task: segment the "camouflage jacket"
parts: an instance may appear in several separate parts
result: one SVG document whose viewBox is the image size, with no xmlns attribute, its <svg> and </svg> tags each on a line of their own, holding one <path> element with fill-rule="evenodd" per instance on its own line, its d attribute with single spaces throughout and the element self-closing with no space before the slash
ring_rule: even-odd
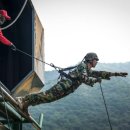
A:
<svg viewBox="0 0 130 130">
<path fill-rule="evenodd" d="M 88 69 L 87 65 L 84 63 L 82 63 L 78 65 L 73 71 L 69 72 L 69 75 L 73 78 L 78 81 L 79 85 L 83 83 L 85 83 L 87 85 L 93 86 L 94 84 L 94 83 L 98 82 L 98 79 L 99 77 L 103 79 L 110 79 L 110 76 L 115 76 L 115 73 L 108 72 L 104 71 L 97 71 L 90 69 Z"/>
</svg>

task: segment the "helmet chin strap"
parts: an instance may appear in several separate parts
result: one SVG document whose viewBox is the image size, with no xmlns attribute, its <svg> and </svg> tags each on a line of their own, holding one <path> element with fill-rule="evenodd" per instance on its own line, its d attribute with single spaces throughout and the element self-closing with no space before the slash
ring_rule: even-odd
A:
<svg viewBox="0 0 130 130">
<path fill-rule="evenodd" d="M 86 64 L 89 69 L 91 69 L 93 67 L 93 63 L 91 62 L 87 62 L 87 64 Z"/>
<path fill-rule="evenodd" d="M 92 60 L 90 64 L 91 64 L 91 67 L 94 67 L 93 64 Z"/>
</svg>

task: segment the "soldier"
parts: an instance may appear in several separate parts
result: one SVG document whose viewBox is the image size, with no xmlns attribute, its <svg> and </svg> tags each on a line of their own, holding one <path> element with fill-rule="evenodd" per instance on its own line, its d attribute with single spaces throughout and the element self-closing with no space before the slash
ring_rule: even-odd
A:
<svg viewBox="0 0 130 130">
<path fill-rule="evenodd" d="M 31 105 L 33 106 L 39 104 L 52 102 L 64 97 L 69 94 L 73 92 L 75 90 L 83 83 L 92 87 L 93 87 L 94 84 L 98 82 L 101 83 L 101 80 L 104 79 L 110 79 L 111 76 L 119 76 L 126 77 L 127 73 L 123 72 L 117 73 L 116 71 L 115 73 L 111 72 L 101 71 L 95 71 L 90 69 L 93 68 L 94 68 L 99 60 L 97 54 L 95 53 L 87 53 L 87 55 L 85 56 L 83 61 L 78 65 L 70 72 L 65 76 L 62 78 L 61 79 L 58 83 L 48 90 L 44 92 L 34 93 L 27 95 L 24 97 L 18 97 L 16 98 L 20 107 L 23 111 L 27 112 L 27 108 Z"/>
<path fill-rule="evenodd" d="M 16 50 L 16 48 L 14 44 L 5 37 L 4 36 L 0 27 L 0 42 L 6 45 L 11 47 L 11 49 Z M 10 15 L 9 17 L 6 10 L 0 10 L 0 26 L 4 24 L 6 20 L 11 20 L 11 19 Z"/>
</svg>

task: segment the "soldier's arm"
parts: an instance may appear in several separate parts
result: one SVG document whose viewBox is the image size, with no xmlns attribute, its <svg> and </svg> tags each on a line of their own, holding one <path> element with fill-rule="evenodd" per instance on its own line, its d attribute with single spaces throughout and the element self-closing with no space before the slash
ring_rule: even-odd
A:
<svg viewBox="0 0 130 130">
<path fill-rule="evenodd" d="M 83 66 L 84 64 L 80 66 L 79 65 L 77 69 L 78 75 L 78 77 L 81 83 L 85 83 L 87 85 L 92 86 L 97 82 L 101 82 L 101 78 L 97 77 L 99 78 L 96 77 L 94 79 L 91 75 L 91 78 L 89 73 L 88 75 L 88 72 L 86 68 L 86 66 L 87 65 Z"/>
<path fill-rule="evenodd" d="M 98 82 L 101 83 L 101 78 L 100 77 L 92 78 L 94 77 L 89 77 L 85 75 L 82 75 L 82 83 L 86 83 L 84 84 L 91 86 L 92 88 L 94 84 Z"/>
<path fill-rule="evenodd" d="M 100 78 L 109 80 L 111 76 L 118 76 L 125 77 L 129 74 L 125 72 L 114 72 L 100 71 L 92 71 L 91 76 L 94 77 L 102 77 Z"/>
</svg>

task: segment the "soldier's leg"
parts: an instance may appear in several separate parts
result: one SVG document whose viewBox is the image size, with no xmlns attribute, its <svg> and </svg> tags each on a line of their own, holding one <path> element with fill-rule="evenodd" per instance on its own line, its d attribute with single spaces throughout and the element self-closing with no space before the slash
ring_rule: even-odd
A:
<svg viewBox="0 0 130 130">
<path fill-rule="evenodd" d="M 27 95 L 26 96 L 22 98 L 21 103 L 21 108 L 26 109 L 29 107 L 27 106 L 34 105 L 32 106 L 44 103 L 47 103 L 52 102 L 59 99 L 72 92 L 73 88 L 72 87 L 72 82 L 69 80 L 62 80 L 58 82 L 58 83 L 48 90 L 46 92 L 34 93 Z"/>
</svg>

